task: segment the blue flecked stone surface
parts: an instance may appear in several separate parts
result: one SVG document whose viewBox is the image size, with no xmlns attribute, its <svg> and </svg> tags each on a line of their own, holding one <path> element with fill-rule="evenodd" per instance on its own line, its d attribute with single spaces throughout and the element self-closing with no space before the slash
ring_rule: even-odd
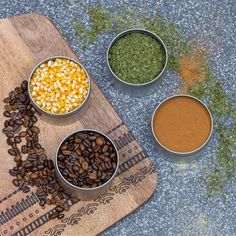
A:
<svg viewBox="0 0 236 236">
<path fill-rule="evenodd" d="M 207 190 L 197 177 L 204 175 L 203 168 L 215 157 L 214 152 L 218 143 L 214 134 L 202 158 L 189 164 L 173 164 L 164 160 L 160 151 L 155 149 L 155 144 L 152 138 L 150 127 L 150 121 L 152 113 L 159 102 L 168 96 L 176 94 L 181 85 L 181 81 L 176 75 L 168 70 L 162 78 L 156 91 L 148 96 L 136 98 L 123 94 L 113 86 L 106 66 L 105 53 L 107 47 L 114 34 L 107 34 L 99 36 L 94 43 L 87 50 L 83 51 L 78 44 L 72 29 L 72 19 L 75 17 L 89 24 L 89 17 L 77 0 L 60 1 L 56 0 L 36 0 L 23 1 L 1 0 L 0 5 L 0 17 L 3 18 L 29 12 L 37 12 L 47 16 L 55 23 L 59 30 L 67 35 L 69 43 L 97 83 L 141 144 L 155 164 L 159 175 L 157 190 L 151 200 L 132 214 L 104 232 L 103 235 L 204 235 L 236 235 L 236 221 L 235 182 L 228 186 L 228 190 L 232 193 L 226 196 L 230 200 L 226 203 L 219 197 L 214 197 L 210 202 L 207 198 Z M 136 7 L 141 11 L 145 9 L 152 14 L 158 13 L 164 16 L 170 21 L 178 25 L 187 37 L 193 38 L 210 52 L 210 63 L 218 79 L 224 83 L 224 89 L 236 103 L 236 81 L 235 77 L 236 71 L 236 48 L 235 44 L 236 34 L 235 26 L 236 12 L 236 0 L 211 0 L 207 1 L 201 0 L 185 0 L 181 1 L 173 0 L 148 1 L 128 0 L 103 0 L 99 3 L 108 11 L 114 6 Z M 97 1 L 84 1 L 84 4 L 94 5 Z"/>
</svg>

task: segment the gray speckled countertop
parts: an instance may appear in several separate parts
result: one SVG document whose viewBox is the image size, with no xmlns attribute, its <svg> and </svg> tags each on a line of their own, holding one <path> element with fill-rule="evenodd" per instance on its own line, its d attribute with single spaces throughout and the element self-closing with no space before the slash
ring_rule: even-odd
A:
<svg viewBox="0 0 236 236">
<path fill-rule="evenodd" d="M 225 203 L 218 197 L 213 198 L 212 201 L 207 200 L 207 190 L 197 180 L 208 160 L 215 158 L 214 153 L 216 145 L 216 137 L 214 136 L 201 159 L 190 164 L 176 164 L 170 163 L 161 158 L 161 153 L 154 149 L 154 142 L 151 136 L 150 125 L 151 114 L 158 103 L 165 98 L 176 93 L 181 85 L 181 81 L 176 75 L 169 71 L 165 73 L 156 92 L 146 97 L 135 98 L 122 94 L 111 84 L 108 70 L 105 64 L 105 50 L 113 36 L 108 34 L 101 36 L 85 51 L 81 50 L 76 41 L 76 37 L 73 33 L 71 21 L 74 17 L 88 21 L 88 16 L 76 0 L 66 0 L 62 1 L 56 0 L 21 0 L 0 0 L 0 18 L 31 12 L 37 12 L 48 16 L 56 25 L 60 31 L 64 31 L 68 36 L 69 43 L 83 63 L 130 129 L 134 134 L 155 164 L 159 175 L 159 184 L 155 193 L 148 203 L 141 207 L 137 211 L 105 231 L 102 235 L 207 235 L 236 235 L 236 217 L 235 213 L 236 203 L 233 194 L 228 196 L 229 202 Z M 158 12 L 179 26 L 187 37 L 194 37 L 197 42 L 201 42 L 210 49 L 211 55 L 210 63 L 217 76 L 224 84 L 224 88 L 233 99 L 235 99 L 236 83 L 236 48 L 235 44 L 236 34 L 235 26 L 236 12 L 236 0 L 220 0 L 185 0 L 181 1 L 173 0 L 146 1 L 130 0 L 102 0 L 101 5 L 109 10 L 109 5 L 125 6 L 127 5 L 149 10 L 154 13 Z M 235 184 L 228 187 L 235 193 Z M 86 1 L 91 5 L 94 1 Z"/>
</svg>

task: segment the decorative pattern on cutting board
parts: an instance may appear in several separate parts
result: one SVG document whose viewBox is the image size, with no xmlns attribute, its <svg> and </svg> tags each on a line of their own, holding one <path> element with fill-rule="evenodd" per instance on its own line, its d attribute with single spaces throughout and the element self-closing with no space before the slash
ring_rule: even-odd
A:
<svg viewBox="0 0 236 236">
<path fill-rule="evenodd" d="M 157 175 L 154 166 L 137 142 L 124 123 L 106 99 L 99 88 L 92 79 L 92 91 L 89 105 L 83 115 L 78 114 L 63 120 L 57 120 L 42 115 L 38 123 L 41 131 L 39 135 L 40 142 L 46 150 L 48 157 L 53 159 L 56 148 L 63 137 L 67 134 L 77 129 L 84 128 L 94 128 L 108 134 L 114 141 L 119 151 L 121 162 L 119 168 L 118 175 L 115 179 L 109 191 L 94 201 L 80 201 L 72 206 L 70 210 L 65 213 L 65 218 L 61 220 L 56 219 L 50 220 L 48 217 L 50 212 L 54 211 L 53 206 L 46 206 L 43 210 L 38 204 L 38 200 L 33 188 L 31 192 L 26 194 L 13 186 L 11 182 L 12 178 L 7 172 L 13 165 L 13 161 L 7 153 L 7 145 L 2 137 L 0 141 L 0 148 L 1 159 L 0 174 L 2 179 L 0 185 L 0 236 L 9 235 L 27 235 L 33 232 L 36 235 L 69 235 L 73 234 L 80 235 L 95 235 L 103 231 L 133 211 L 149 199 L 156 189 L 157 179 Z M 0 69 L 1 81 L 0 106 L 1 112 L 0 121 L 3 125 L 3 99 L 8 93 L 12 89 L 28 78 L 31 71 L 35 64 L 49 56 L 63 55 L 71 57 L 76 59 L 76 56 L 47 17 L 37 14 L 29 14 L 0 20 L 0 40 L 1 56 Z"/>
</svg>

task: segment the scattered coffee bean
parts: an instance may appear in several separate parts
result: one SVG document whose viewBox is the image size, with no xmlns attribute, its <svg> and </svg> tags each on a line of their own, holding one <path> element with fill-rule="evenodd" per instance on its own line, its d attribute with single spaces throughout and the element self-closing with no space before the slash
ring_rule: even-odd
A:
<svg viewBox="0 0 236 236">
<path fill-rule="evenodd" d="M 64 211 L 64 208 L 60 206 L 58 206 L 55 208 L 56 212 L 60 213 Z"/>
<path fill-rule="evenodd" d="M 14 137 L 14 142 L 17 143 L 21 143 L 22 139 L 21 141 L 21 137 L 17 136 Z"/>
<path fill-rule="evenodd" d="M 54 212 L 49 215 L 49 219 L 54 219 L 58 217 L 58 213 L 56 212 Z"/>
<path fill-rule="evenodd" d="M 6 118 L 4 122 L 4 126 L 2 132 L 7 136 L 6 143 L 11 147 L 8 151 L 10 156 L 14 157 L 15 165 L 12 169 L 9 170 L 9 174 L 15 178 L 11 181 L 13 185 L 20 188 L 24 193 L 28 193 L 30 191 L 30 187 L 36 187 L 36 194 L 39 199 L 39 204 L 43 209 L 46 203 L 48 205 L 55 205 L 57 210 L 48 216 L 51 219 L 57 218 L 61 220 L 64 216 L 63 211 L 68 209 L 78 201 L 65 193 L 58 183 L 56 177 L 54 164 L 52 160 L 48 159 L 44 149 L 39 142 L 39 135 L 40 131 L 36 124 L 38 120 L 34 106 L 30 103 L 30 99 L 28 93 L 28 81 L 23 81 L 20 87 L 15 88 L 15 90 L 10 92 L 8 97 L 4 98 L 5 105 L 3 114 Z M 70 169 L 73 172 L 68 172 L 67 166 L 58 163 L 61 169 L 65 168 L 65 174 L 70 175 L 74 178 L 79 170 L 83 176 L 87 173 L 82 168 L 82 162 L 88 161 L 82 158 L 82 153 L 80 149 L 75 152 L 75 147 L 73 142 L 66 144 L 63 150 L 66 151 L 61 156 L 61 161 L 67 159 L 67 156 L 72 161 Z M 89 141 L 81 142 L 85 139 L 87 139 L 87 135 L 78 136 L 77 145 L 83 144 L 85 148 L 90 146 L 90 142 L 95 140 L 97 136 L 91 137 Z M 81 161 L 74 163 L 78 157 L 81 157 Z M 115 161 L 115 156 L 112 160 Z"/>
<path fill-rule="evenodd" d="M 18 187 L 20 184 L 18 180 L 17 179 L 13 179 L 13 181 L 12 182 L 14 186 Z"/>
<path fill-rule="evenodd" d="M 6 111 L 2 114 L 6 117 L 11 117 L 11 113 L 8 111 Z"/>
<path fill-rule="evenodd" d="M 11 149 L 8 150 L 9 155 L 14 156 L 18 155 L 17 154 L 15 150 Z"/>
<path fill-rule="evenodd" d="M 27 186 L 26 185 L 23 189 L 24 194 L 25 193 L 28 193 L 30 190 L 31 189 Z"/>
</svg>

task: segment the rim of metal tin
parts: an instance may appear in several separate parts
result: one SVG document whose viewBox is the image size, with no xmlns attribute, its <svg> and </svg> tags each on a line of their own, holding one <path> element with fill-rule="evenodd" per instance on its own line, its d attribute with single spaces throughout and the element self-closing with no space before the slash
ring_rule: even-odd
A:
<svg viewBox="0 0 236 236">
<path fill-rule="evenodd" d="M 185 94 L 181 94 L 177 95 L 174 95 L 167 98 L 162 101 L 155 109 L 152 116 L 151 125 L 152 133 L 155 139 L 160 146 L 169 152 L 173 154 L 182 155 L 190 155 L 195 153 L 201 150 L 207 144 L 211 137 L 213 130 L 213 118 L 211 113 L 207 106 L 200 100 L 197 98 L 193 96 Z M 162 144 L 161 143 L 156 136 L 154 130 L 153 124 L 154 120 L 154 115 L 155 117 L 156 112 L 162 104 L 163 104 L 167 101 L 176 97 L 188 97 L 193 99 L 199 102 L 204 106 L 208 113 L 211 121 L 211 129 L 209 133 L 208 137 L 204 143 L 199 147 L 196 149 L 192 151 L 186 152 L 177 152 L 170 149 L 166 147 Z"/>
<path fill-rule="evenodd" d="M 113 76 L 118 80 L 124 84 L 129 85 L 136 87 L 136 86 L 139 87 L 143 86 L 148 85 L 154 82 L 160 78 L 166 69 L 168 61 L 168 52 L 166 46 L 161 38 L 154 33 L 148 30 L 140 28 L 133 28 L 131 29 L 130 29 L 123 31 L 114 37 L 109 46 L 107 50 L 106 58 L 108 67 Z M 152 37 L 161 44 L 161 45 L 164 49 L 165 53 L 165 64 L 161 72 L 152 80 L 148 82 L 140 84 L 136 84 L 127 82 L 119 78 L 113 71 L 110 66 L 109 60 L 108 58 L 110 50 L 115 42 L 126 35 L 133 33 L 134 32 L 139 32 L 145 34 L 146 34 Z"/>
<path fill-rule="evenodd" d="M 113 180 L 117 173 L 119 166 L 119 155 L 118 150 L 116 146 L 109 136 L 97 130 L 93 129 L 80 129 L 70 133 L 63 138 L 63 139 L 58 146 L 56 153 L 55 166 L 59 175 L 64 181 L 67 184 L 71 187 L 77 190 L 87 191 L 91 191 L 96 190 L 102 188 L 107 185 Z M 90 188 L 85 188 L 79 187 L 70 183 L 70 182 L 66 180 L 60 171 L 58 167 L 57 160 L 59 150 L 62 144 L 70 137 L 80 132 L 85 132 L 83 131 L 89 132 L 93 132 L 101 134 L 103 136 L 110 141 L 115 149 L 117 156 L 117 165 L 115 170 L 113 174 L 108 181 L 101 185 L 96 187 Z"/>
<path fill-rule="evenodd" d="M 45 59 L 40 62 L 35 66 L 30 75 L 28 82 L 28 92 L 30 99 L 34 105 L 35 107 L 36 105 L 37 109 L 44 113 L 45 113 L 50 116 L 59 117 L 65 117 L 65 116 L 73 114 L 81 109 L 85 104 L 89 98 L 91 91 L 91 80 L 89 75 L 86 69 L 85 68 L 79 61 L 69 57 L 65 56 L 53 56 Z M 34 100 L 31 95 L 30 88 L 31 80 L 33 75 L 38 67 L 44 63 L 49 62 L 47 61 L 52 60 L 61 59 L 67 59 L 74 62 L 80 66 L 85 72 L 86 74 L 89 87 L 88 88 L 88 92 L 86 97 L 82 103 L 75 109 L 69 112 L 60 114 L 55 114 L 44 110 L 39 106 L 37 104 Z"/>
</svg>

